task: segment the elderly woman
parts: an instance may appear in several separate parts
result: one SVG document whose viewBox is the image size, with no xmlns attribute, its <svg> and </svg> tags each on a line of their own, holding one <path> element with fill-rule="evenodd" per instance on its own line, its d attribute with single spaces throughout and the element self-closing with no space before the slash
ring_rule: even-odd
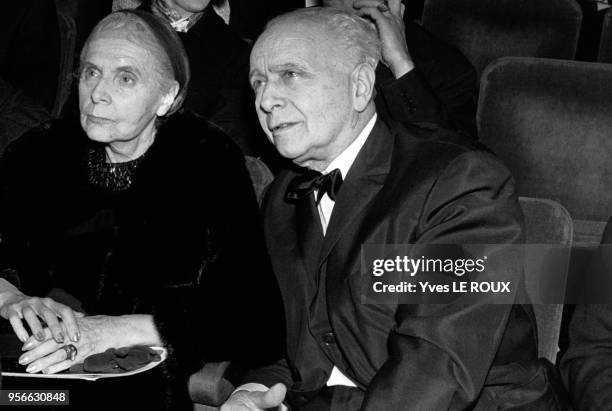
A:
<svg viewBox="0 0 612 411">
<path fill-rule="evenodd" d="M 179 112 L 189 81 L 189 66 L 179 38 L 167 24 L 151 14 L 139 10 L 115 12 L 102 20 L 94 29 L 82 51 L 79 84 L 80 125 L 56 121 L 24 135 L 7 149 L 1 167 L 1 258 L 4 280 L 0 280 L 0 314 L 10 321 L 18 337 L 25 343 L 20 361 L 29 373 L 57 373 L 109 348 L 136 345 L 167 346 L 170 357 L 162 366 L 169 378 L 170 408 L 188 407 L 187 377 L 206 361 L 230 360 L 249 366 L 274 360 L 284 339 L 273 337 L 283 330 L 282 307 L 261 234 L 255 198 L 240 150 L 218 129 L 189 114 Z M 279 344 L 267 345 L 253 335 L 266 335 Z M 247 316 L 261 319 L 261 323 L 242 319 Z"/>
</svg>

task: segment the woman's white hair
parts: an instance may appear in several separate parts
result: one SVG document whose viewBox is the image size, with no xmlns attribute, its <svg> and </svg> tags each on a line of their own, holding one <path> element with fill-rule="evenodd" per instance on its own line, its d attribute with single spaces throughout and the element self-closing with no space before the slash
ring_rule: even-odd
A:
<svg viewBox="0 0 612 411">
<path fill-rule="evenodd" d="M 353 67 L 358 64 L 365 63 L 370 65 L 375 69 L 381 58 L 381 43 L 374 24 L 358 16 L 349 14 L 340 10 L 329 7 L 311 7 L 296 10 L 279 16 L 273 19 L 267 24 L 266 28 L 287 20 L 308 23 L 321 26 L 334 37 L 334 47 L 338 48 L 350 58 L 345 62 Z"/>
</svg>

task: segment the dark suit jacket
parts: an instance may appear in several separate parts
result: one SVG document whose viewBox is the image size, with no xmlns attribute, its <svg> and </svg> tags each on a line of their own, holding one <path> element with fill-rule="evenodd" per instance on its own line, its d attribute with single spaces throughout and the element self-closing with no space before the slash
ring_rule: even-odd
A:
<svg viewBox="0 0 612 411">
<path fill-rule="evenodd" d="M 201 19 L 186 33 L 178 33 L 182 40 L 190 62 L 191 76 L 188 92 L 184 107 L 208 119 L 223 129 L 240 147 L 245 154 L 260 156 L 268 143 L 261 131 L 253 108 L 254 96 L 248 81 L 250 46 L 239 35 L 229 28 L 210 6 L 205 11 Z"/>
<path fill-rule="evenodd" d="M 255 2 L 251 0 L 229 0 L 231 12 L 230 17 L 230 26 L 239 33 L 244 38 L 254 41 L 262 31 L 267 21 L 281 14 L 295 9 L 304 7 L 305 3 L 303 0 L 268 0 Z"/>
<path fill-rule="evenodd" d="M 569 346 L 560 363 L 560 368 L 564 382 L 568 388 L 573 405 L 580 410 L 612 410 L 612 304 L 583 304 L 576 307 L 569 326 Z M 595 283 L 594 285 L 603 288 L 609 295 L 611 283 L 609 283 L 612 271 L 612 219 L 610 219 L 603 236 L 602 246 L 593 267 L 585 273 L 584 278 Z M 604 285 L 599 279 L 608 283 Z"/>
<path fill-rule="evenodd" d="M 398 122 L 422 124 L 433 123 L 451 127 L 465 134 L 476 138 L 476 128 L 475 121 L 478 86 L 478 77 L 474 68 L 460 51 L 438 39 L 414 21 L 406 21 L 406 41 L 415 65 L 415 69 L 396 80 L 390 70 L 381 63 L 377 69 L 377 91 L 376 102 L 379 113 L 385 120 L 391 119 Z"/>
<path fill-rule="evenodd" d="M 320 252 L 309 233 L 318 226 L 307 221 L 319 221 L 313 202 L 305 200 L 294 204 L 285 200 L 286 185 L 299 173 L 294 170 L 281 173 L 270 189 L 264 205 L 265 232 L 274 267 L 284 298 L 288 329 L 286 360 L 252 374 L 250 379 L 268 385 L 281 381 L 290 386 L 289 402 L 297 408 L 323 409 L 322 402 L 332 409 L 351 409 L 392 410 L 408 408 L 418 410 L 494 409 L 529 403 L 538 409 L 557 409 L 546 379 L 546 370 L 538 365 L 534 315 L 529 307 L 501 305 L 362 305 L 361 244 L 435 243 L 444 244 L 508 244 L 522 241 L 522 217 L 510 174 L 493 155 L 464 143 L 456 136 L 437 136 L 419 128 L 391 130 L 379 120 L 350 170 L 338 196 Z M 358 388 L 324 388 L 334 364 L 357 384 Z M 521 267 L 508 267 L 516 282 L 520 282 Z"/>
</svg>

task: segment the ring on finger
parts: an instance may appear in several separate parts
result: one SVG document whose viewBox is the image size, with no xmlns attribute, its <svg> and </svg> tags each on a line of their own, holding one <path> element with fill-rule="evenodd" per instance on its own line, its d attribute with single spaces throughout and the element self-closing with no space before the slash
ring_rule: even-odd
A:
<svg viewBox="0 0 612 411">
<path fill-rule="evenodd" d="M 78 353 L 78 351 L 75 345 L 71 344 L 68 344 L 61 347 L 66 353 L 66 360 L 74 361 Z"/>
</svg>

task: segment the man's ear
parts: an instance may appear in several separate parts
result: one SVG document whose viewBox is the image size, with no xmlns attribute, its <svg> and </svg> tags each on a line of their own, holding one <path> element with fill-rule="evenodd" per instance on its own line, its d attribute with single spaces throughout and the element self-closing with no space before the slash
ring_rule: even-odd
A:
<svg viewBox="0 0 612 411">
<path fill-rule="evenodd" d="M 375 82 L 375 70 L 369 63 L 361 63 L 354 69 L 352 74 L 353 86 L 353 107 L 356 111 L 361 112 L 365 110 L 373 97 Z"/>
<path fill-rule="evenodd" d="M 172 107 L 178 94 L 180 88 L 178 82 L 173 81 L 169 89 L 162 97 L 161 102 L 157 110 L 156 114 L 160 117 L 166 115 Z"/>
</svg>

